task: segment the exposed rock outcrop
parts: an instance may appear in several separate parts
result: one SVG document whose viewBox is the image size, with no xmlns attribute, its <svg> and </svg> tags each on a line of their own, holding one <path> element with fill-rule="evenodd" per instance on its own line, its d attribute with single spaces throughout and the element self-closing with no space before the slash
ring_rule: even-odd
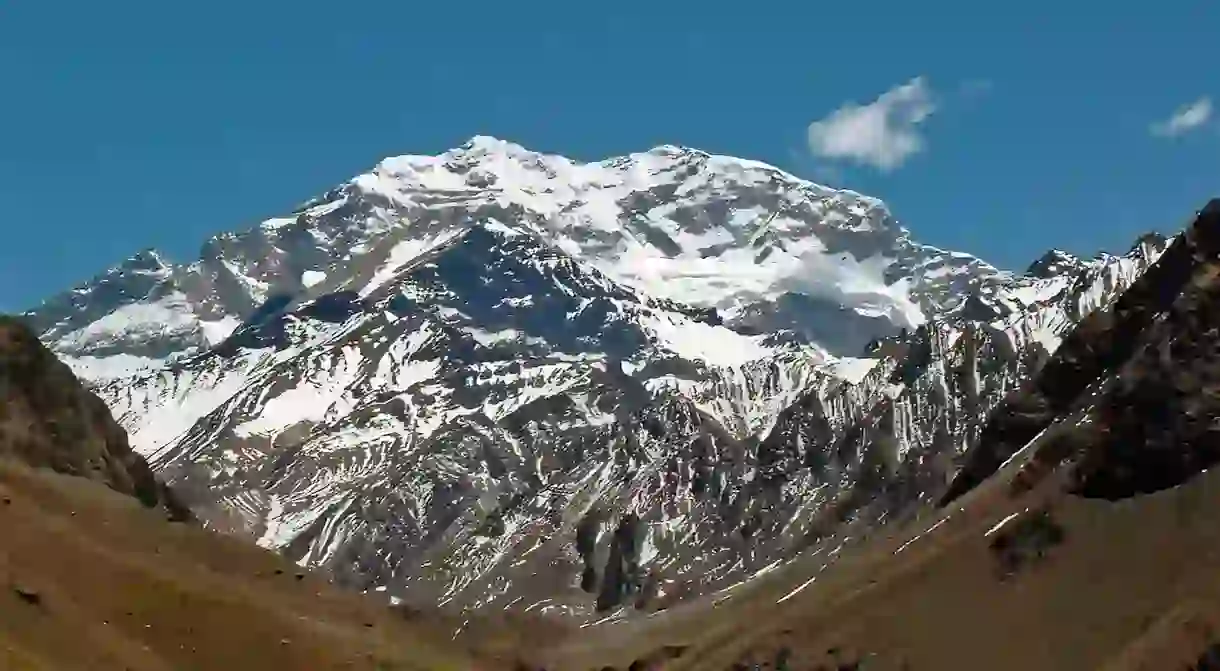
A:
<svg viewBox="0 0 1220 671">
<path fill-rule="evenodd" d="M 105 403 L 81 384 L 72 371 L 42 344 L 34 333 L 17 318 L 0 316 L 0 456 L 15 459 L 27 465 L 96 481 L 124 494 L 134 497 L 150 508 L 161 508 L 174 521 L 192 520 L 191 513 L 170 488 L 158 480 L 144 458 L 129 447 L 125 430 L 114 421 Z"/>
</svg>

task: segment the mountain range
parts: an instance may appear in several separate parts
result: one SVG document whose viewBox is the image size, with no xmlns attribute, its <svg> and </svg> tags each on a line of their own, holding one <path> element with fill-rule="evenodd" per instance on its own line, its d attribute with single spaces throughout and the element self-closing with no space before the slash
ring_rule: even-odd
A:
<svg viewBox="0 0 1220 671">
<path fill-rule="evenodd" d="M 138 451 L 204 526 L 256 542 L 345 585 L 416 603 L 571 617 L 586 624 L 654 613 L 703 594 L 729 595 L 800 559 L 839 556 L 969 493 L 1064 412 L 1081 392 L 1060 357 L 1067 339 L 1106 313 L 1171 249 L 1188 249 L 1184 240 L 1147 233 L 1122 254 L 1083 259 L 1052 249 L 1021 272 L 1004 272 L 970 255 L 920 244 L 876 198 L 817 185 L 761 163 L 672 146 L 586 164 L 481 135 L 443 155 L 393 157 L 284 215 L 205 242 L 198 259 L 180 265 L 149 249 L 24 313 L 24 322 L 103 399 Z M 1040 375 L 1057 381 L 1042 395 L 1026 393 Z"/>
</svg>

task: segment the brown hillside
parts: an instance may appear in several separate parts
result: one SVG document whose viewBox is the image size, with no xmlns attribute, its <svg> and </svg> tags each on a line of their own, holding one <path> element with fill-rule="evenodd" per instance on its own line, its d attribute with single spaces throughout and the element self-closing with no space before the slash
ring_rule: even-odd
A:
<svg viewBox="0 0 1220 671">
<path fill-rule="evenodd" d="M 318 671 L 327 669 L 492 671 L 517 668 L 512 662 L 523 638 L 512 622 L 487 620 L 466 625 L 481 635 L 465 647 L 451 641 L 461 621 L 436 613 L 407 613 L 355 594 L 342 593 L 319 576 L 308 575 L 279 557 L 237 540 L 209 533 L 196 525 L 167 522 L 190 520 L 190 515 L 152 474 L 144 460 L 129 449 L 125 435 L 99 401 L 16 320 L 0 319 L 0 552 L 0 670 L 131 671 L 283 670 Z"/>
<path fill-rule="evenodd" d="M 1183 671 L 1219 668 L 1202 665 L 1212 645 L 1220 650 L 1220 534 L 1214 511 L 1220 506 L 1220 473 L 1210 472 L 1181 487 L 1118 502 L 1066 495 L 1067 478 L 1055 478 L 1013 500 L 1004 486 L 1014 472 L 1008 468 L 942 517 L 933 512 L 916 529 L 845 549 L 832 558 L 825 549 L 728 596 L 679 607 L 645 621 L 599 627 L 553 651 L 550 668 L 559 671 L 627 670 L 704 671 L 832 671 L 864 669 L 868 671 Z"/>
<path fill-rule="evenodd" d="M 511 667 L 475 662 L 471 654 L 449 643 L 451 629 L 408 621 L 381 604 L 337 590 L 320 578 L 299 571 L 275 555 L 192 526 L 170 524 L 136 502 L 82 480 L 9 463 L 0 464 L 0 581 L 0 668 L 155 671 L 270 669 L 487 670 Z"/>
</svg>

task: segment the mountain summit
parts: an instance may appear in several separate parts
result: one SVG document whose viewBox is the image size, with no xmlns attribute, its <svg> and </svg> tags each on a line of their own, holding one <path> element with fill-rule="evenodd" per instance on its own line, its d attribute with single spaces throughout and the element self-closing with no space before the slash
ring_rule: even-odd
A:
<svg viewBox="0 0 1220 671">
<path fill-rule="evenodd" d="M 167 357 L 216 345 L 269 300 L 309 297 L 342 289 L 367 295 L 402 268 L 479 222 L 494 220 L 519 231 L 631 288 L 696 307 L 717 308 L 730 324 L 758 329 L 786 328 L 837 353 L 854 357 L 871 338 L 914 327 L 956 305 L 967 290 L 1002 285 L 1006 276 L 975 258 L 916 244 L 877 199 L 819 186 L 765 164 L 670 146 L 590 164 L 533 152 L 505 141 L 479 135 L 461 147 L 437 156 L 392 157 L 283 217 L 274 218 L 241 233 L 217 235 L 203 246 L 198 260 L 181 266 L 167 263 L 154 250 L 145 251 L 65 294 L 52 298 L 28 314 L 58 352 L 79 360 L 78 369 L 94 376 L 108 374 L 105 362 L 126 373 L 134 365 L 156 365 Z"/>
</svg>

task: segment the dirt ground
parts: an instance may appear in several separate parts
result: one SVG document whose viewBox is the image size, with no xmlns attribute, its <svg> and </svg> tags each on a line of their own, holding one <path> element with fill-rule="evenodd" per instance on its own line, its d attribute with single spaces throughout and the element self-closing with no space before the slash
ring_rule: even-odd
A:
<svg viewBox="0 0 1220 671">
<path fill-rule="evenodd" d="M 1050 477 L 1034 490 L 1014 496 L 1007 485 L 1019 461 L 942 513 L 932 513 L 888 537 L 877 537 L 834 554 L 824 548 L 731 594 L 693 603 L 641 620 L 592 628 L 550 652 L 548 668 L 558 671 L 628 670 L 703 671 L 762 669 L 778 671 L 839 670 L 1020 671 L 1037 670 L 1167 671 L 1220 668 L 1220 646 L 1208 650 L 1220 641 L 1220 473 L 1204 473 L 1181 487 L 1114 502 L 1069 496 L 1060 477 Z"/>
<path fill-rule="evenodd" d="M 329 669 L 494 671 L 514 668 L 510 662 L 478 659 L 473 651 L 450 641 L 456 624 L 443 616 L 412 617 L 362 596 L 340 592 L 320 577 L 304 573 L 270 552 L 187 525 L 166 522 L 164 515 L 90 481 L 0 462 L 0 669 L 7 671 L 70 669 L 84 671 L 324 670 Z M 521 645 L 516 635 L 485 626 L 483 650 Z"/>
</svg>

